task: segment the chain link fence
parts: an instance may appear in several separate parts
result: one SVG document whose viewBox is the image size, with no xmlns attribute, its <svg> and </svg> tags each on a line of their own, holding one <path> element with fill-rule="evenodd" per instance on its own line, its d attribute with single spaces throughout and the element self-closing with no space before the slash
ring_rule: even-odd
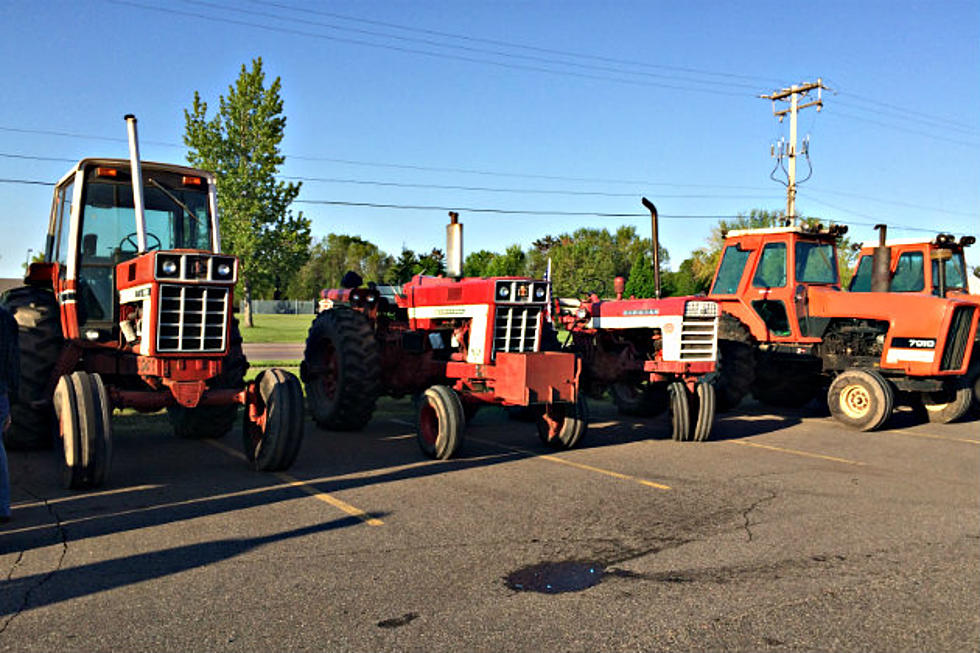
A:
<svg viewBox="0 0 980 653">
<path fill-rule="evenodd" d="M 311 300 L 252 300 L 252 310 L 254 314 L 315 314 L 316 302 Z M 239 310 L 244 313 L 244 302 L 240 302 Z"/>
</svg>

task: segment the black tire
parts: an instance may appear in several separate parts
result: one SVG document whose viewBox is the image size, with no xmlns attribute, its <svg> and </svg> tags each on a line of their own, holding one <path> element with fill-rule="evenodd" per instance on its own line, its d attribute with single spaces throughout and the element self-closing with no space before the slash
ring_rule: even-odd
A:
<svg viewBox="0 0 980 653">
<path fill-rule="evenodd" d="M 19 325 L 20 373 L 19 395 L 11 401 L 11 427 L 3 437 L 7 447 L 13 450 L 48 448 L 55 443 L 55 417 L 48 393 L 54 366 L 63 348 L 63 338 L 60 319 L 60 310 L 54 296 L 50 291 L 30 286 L 10 289 L 3 297 L 3 304 Z"/>
<path fill-rule="evenodd" d="M 722 412 L 734 409 L 751 390 L 755 377 L 755 343 L 748 328 L 736 318 L 724 313 L 719 320 L 717 373 L 714 380 L 716 392 L 717 409 Z"/>
<path fill-rule="evenodd" d="M 693 431 L 693 440 L 699 442 L 703 442 L 709 439 L 714 425 L 716 410 L 716 392 L 714 386 L 709 382 L 702 381 L 697 384 L 697 390 L 696 394 L 698 410 Z"/>
<path fill-rule="evenodd" d="M 691 439 L 692 432 L 691 427 L 691 404 L 686 386 L 680 382 L 676 381 L 668 384 L 668 391 L 670 398 L 670 412 L 672 432 L 672 439 L 676 441 L 687 441 Z"/>
<path fill-rule="evenodd" d="M 851 428 L 862 431 L 872 431 L 881 427 L 889 418 L 894 407 L 894 391 L 890 383 L 875 370 L 851 369 L 843 372 L 833 379 L 828 391 L 828 406 L 833 417 L 838 421 Z"/>
<path fill-rule="evenodd" d="M 921 393 L 920 399 L 928 420 L 933 423 L 948 423 L 958 420 L 968 413 L 973 402 L 973 395 L 974 391 L 972 387 L 964 385 L 964 386 L 937 393 Z"/>
<path fill-rule="evenodd" d="M 424 391 L 418 408 L 416 422 L 418 443 L 424 454 L 430 458 L 445 460 L 454 456 L 462 445 L 465 422 L 463 405 L 457 393 L 452 389 L 443 385 L 434 385 Z"/>
<path fill-rule="evenodd" d="M 970 364 L 967 371 L 966 378 L 966 385 L 972 389 L 973 397 L 973 405 L 975 410 L 980 410 L 980 345 L 975 344 L 971 354 Z"/>
<path fill-rule="evenodd" d="M 54 402 L 62 444 L 60 459 L 62 485 L 68 489 L 85 489 L 102 487 L 108 476 L 112 453 L 110 413 L 111 409 L 106 391 L 99 375 L 78 371 L 60 378 L 54 394 Z"/>
<path fill-rule="evenodd" d="M 362 429 L 370 420 L 381 391 L 380 372 L 380 352 L 371 322 L 364 314 L 346 307 L 336 307 L 319 313 L 310 327 L 301 368 L 301 376 L 305 384 L 311 412 L 317 425 L 323 429 L 345 431 Z"/>
<path fill-rule="evenodd" d="M 611 384 L 609 388 L 610 395 L 620 414 L 632 416 L 647 417 L 655 417 L 667 411 L 669 400 L 665 384 L 644 382 L 639 384 L 624 381 Z"/>
<path fill-rule="evenodd" d="M 304 435 L 304 413 L 302 388 L 299 381 L 293 374 L 278 368 L 270 368 L 260 373 L 254 382 L 256 386 L 254 410 L 265 418 L 264 427 L 250 420 L 249 415 L 254 406 L 247 404 L 243 423 L 243 449 L 252 469 L 259 471 L 280 471 L 290 468 L 297 455 Z"/>
<path fill-rule="evenodd" d="M 589 414 L 587 400 L 584 394 L 580 393 L 575 403 L 564 403 L 550 404 L 538 411 L 538 415 L 535 420 L 539 438 L 542 442 L 552 448 L 559 450 L 566 450 L 574 448 L 580 444 L 588 431 Z M 558 422 L 558 431 L 554 437 L 549 437 L 549 425 L 546 416 Z"/>
<path fill-rule="evenodd" d="M 238 404 L 231 403 L 227 405 L 201 406 L 190 408 L 178 405 L 167 408 L 168 416 L 176 437 L 190 439 L 206 439 L 221 438 L 233 428 L 238 412 Z M 222 373 L 207 383 L 210 389 L 244 389 L 244 376 L 249 366 L 243 352 L 242 341 L 237 319 L 233 319 L 230 335 L 228 352 L 223 360 Z"/>
</svg>

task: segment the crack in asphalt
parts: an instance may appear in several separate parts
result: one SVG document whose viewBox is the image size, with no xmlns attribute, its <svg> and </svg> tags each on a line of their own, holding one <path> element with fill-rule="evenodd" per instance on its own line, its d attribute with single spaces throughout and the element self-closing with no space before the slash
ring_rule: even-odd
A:
<svg viewBox="0 0 980 653">
<path fill-rule="evenodd" d="M 751 505 L 741 512 L 743 520 L 742 528 L 745 532 L 747 536 L 747 542 L 751 542 L 755 539 L 751 527 L 750 514 L 757 509 L 763 504 L 773 500 L 778 496 L 775 492 L 770 491 L 768 496 L 762 498 L 752 503 Z"/>
<path fill-rule="evenodd" d="M 21 604 L 14 613 L 9 616 L 0 626 L 0 636 L 4 633 L 10 625 L 22 612 L 28 608 L 33 592 L 42 586 L 62 568 L 68 549 L 68 541 L 67 534 L 62 524 L 60 516 L 47 499 L 36 494 L 27 489 L 22 487 L 24 491 L 36 500 L 43 502 L 46 509 L 53 518 L 61 540 L 62 548 L 56 566 L 25 591 Z M 16 568 L 20 563 L 25 553 L 21 550 L 7 577 L 9 581 Z"/>
</svg>

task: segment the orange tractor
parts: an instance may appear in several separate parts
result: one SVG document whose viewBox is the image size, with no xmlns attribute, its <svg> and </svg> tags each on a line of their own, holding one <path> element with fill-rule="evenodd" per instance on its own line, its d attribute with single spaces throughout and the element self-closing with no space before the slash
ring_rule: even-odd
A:
<svg viewBox="0 0 980 653">
<path fill-rule="evenodd" d="M 286 372 L 272 368 L 247 385 L 242 379 L 247 366 L 232 309 L 238 264 L 236 257 L 221 254 L 214 174 L 194 168 L 140 161 L 134 116 L 126 116 L 130 140 L 130 160 L 89 158 L 79 161 L 55 186 L 43 262 L 30 264 L 24 286 L 7 292 L 2 301 L 19 323 L 22 370 L 21 391 L 12 407 L 13 423 L 7 441 L 16 448 L 48 446 L 55 432 L 60 438 L 62 481 L 69 488 L 99 487 L 107 480 L 112 454 L 112 409 L 131 408 L 143 411 L 167 409 L 176 434 L 183 437 L 221 437 L 231 428 L 239 405 L 244 405 L 243 446 L 252 467 L 258 470 L 286 469 L 295 459 L 303 436 L 303 396 L 298 379 Z"/>
<path fill-rule="evenodd" d="M 969 293 L 968 275 L 963 249 L 975 243 L 975 236 L 963 236 L 957 240 L 952 234 L 941 233 L 931 240 L 917 239 L 905 239 L 887 240 L 885 227 L 880 225 L 879 243 L 869 242 L 861 246 L 858 261 L 849 288 L 853 292 L 867 292 L 872 290 L 873 273 L 876 263 L 881 267 L 879 291 L 949 297 L 980 305 L 980 295 Z M 980 405 L 980 340 L 974 339 L 973 350 L 965 384 L 954 393 L 932 398 L 931 402 L 925 404 L 930 419 L 936 421 L 950 421 L 964 415 L 971 403 Z"/>
<path fill-rule="evenodd" d="M 719 329 L 718 403 L 731 408 L 750 390 L 759 400 L 778 405 L 804 405 L 826 387 L 830 414 L 842 423 L 859 430 L 874 430 L 886 422 L 897 400 L 946 404 L 946 398 L 961 391 L 977 332 L 978 310 L 976 303 L 955 297 L 905 296 L 876 292 L 841 292 L 838 276 L 836 241 L 847 228 L 803 225 L 732 231 L 726 234 L 723 252 L 708 297 L 719 302 L 724 313 Z"/>
</svg>

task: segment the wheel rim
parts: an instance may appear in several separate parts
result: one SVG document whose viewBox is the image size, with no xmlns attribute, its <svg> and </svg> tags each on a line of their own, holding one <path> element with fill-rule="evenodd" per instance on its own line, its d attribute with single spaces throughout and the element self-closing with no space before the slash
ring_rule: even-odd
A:
<svg viewBox="0 0 980 653">
<path fill-rule="evenodd" d="M 331 341 L 327 340 L 324 344 L 324 349 L 321 358 L 323 372 L 321 376 L 321 384 L 325 395 L 328 399 L 332 399 L 336 396 L 338 385 L 338 375 L 339 369 L 336 349 Z"/>
<path fill-rule="evenodd" d="M 425 443 L 433 447 L 435 447 L 438 438 L 439 428 L 438 414 L 426 397 L 425 403 L 421 406 L 419 420 L 420 435 Z"/>
<path fill-rule="evenodd" d="M 841 392 L 839 402 L 841 409 L 848 418 L 855 419 L 862 419 L 870 413 L 872 404 L 872 400 L 870 392 L 862 385 L 847 385 Z"/>
</svg>

